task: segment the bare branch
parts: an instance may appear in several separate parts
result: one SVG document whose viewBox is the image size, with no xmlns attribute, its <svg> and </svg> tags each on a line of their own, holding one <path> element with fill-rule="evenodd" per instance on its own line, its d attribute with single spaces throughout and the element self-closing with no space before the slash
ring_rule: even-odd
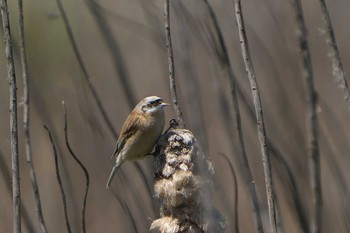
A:
<svg viewBox="0 0 350 233">
<path fill-rule="evenodd" d="M 242 129 L 241 117 L 236 85 L 237 85 L 236 76 L 232 68 L 230 58 L 224 39 L 223 34 L 218 23 L 215 13 L 208 1 L 209 0 L 203 0 L 207 8 L 215 30 L 219 40 L 219 44 L 221 52 L 222 52 L 224 65 L 228 72 L 228 77 L 230 82 L 233 107 L 236 122 L 235 126 L 231 126 L 238 137 L 238 146 L 240 154 L 240 161 L 242 165 L 241 167 L 245 183 L 249 190 L 250 198 L 251 203 L 255 221 L 257 225 L 257 230 L 259 233 L 263 233 L 263 229 L 258 199 L 253 177 L 252 176 L 245 149 L 244 140 Z"/>
<path fill-rule="evenodd" d="M 68 215 L 66 198 L 63 186 L 61 179 L 58 162 L 58 154 L 57 150 L 56 145 L 52 136 L 50 129 L 45 125 L 44 126 L 45 130 L 48 132 L 52 148 L 53 148 L 54 157 L 55 163 L 56 177 L 59 184 L 61 194 L 62 198 L 63 205 L 64 211 L 65 222 L 68 233 L 72 233 L 71 228 L 69 221 Z"/>
<path fill-rule="evenodd" d="M 294 204 L 297 212 L 297 216 L 304 233 L 308 232 L 308 225 L 305 208 L 302 202 L 302 198 L 300 194 L 295 176 L 292 171 L 291 167 L 288 162 L 284 157 L 282 152 L 278 148 L 276 144 L 272 140 L 267 139 L 267 145 L 271 152 L 272 158 L 275 158 L 280 163 L 277 167 L 282 167 L 284 171 L 286 171 L 287 176 L 290 183 L 290 192 L 292 196 L 293 200 L 293 204 Z M 237 85 L 237 92 L 240 98 L 242 99 L 243 105 L 247 109 L 248 115 L 251 121 L 255 121 L 254 111 L 248 100 L 247 96 L 244 95 L 239 85 Z"/>
<path fill-rule="evenodd" d="M 278 167 L 285 171 L 289 182 L 290 187 L 289 191 L 292 197 L 293 201 L 297 214 L 298 219 L 302 229 L 304 233 L 308 233 L 308 225 L 306 213 L 299 190 L 295 176 L 292 171 L 292 169 L 290 165 L 279 150 L 271 143 L 273 142 L 268 141 L 268 144 L 271 151 L 271 155 L 276 158 L 275 159 L 277 163 L 278 161 Z"/>
<path fill-rule="evenodd" d="M 190 97 L 189 98 L 189 103 L 191 106 L 189 114 L 191 115 L 192 119 L 192 126 L 191 128 L 194 133 L 199 141 L 205 152 L 208 152 L 208 141 L 204 119 L 203 109 L 201 107 L 200 85 L 199 84 L 198 75 L 196 69 L 196 60 L 194 54 L 191 33 L 192 32 L 188 18 L 191 18 L 186 14 L 190 14 L 186 9 L 184 4 L 180 1 L 174 1 L 173 8 L 174 6 L 174 12 L 177 16 L 179 18 L 181 30 L 183 31 L 182 36 L 179 38 L 180 42 L 180 48 L 182 48 L 182 54 L 181 59 L 183 64 L 185 76 L 187 80 L 187 83 Z"/>
<path fill-rule="evenodd" d="M 35 204 L 35 208 L 40 227 L 43 233 L 48 233 L 47 228 L 45 223 L 41 206 L 41 202 L 39 190 L 37 182 L 36 175 L 32 158 L 32 154 L 30 132 L 30 115 L 29 92 L 29 81 L 27 64 L 25 44 L 24 27 L 23 4 L 22 0 L 18 0 L 18 5 L 19 27 L 19 43 L 21 63 L 22 68 L 23 88 L 24 105 L 23 106 L 23 122 L 24 136 L 26 159 L 27 163 L 29 167 L 30 178 L 34 194 Z"/>
<path fill-rule="evenodd" d="M 5 41 L 5 48 L 7 68 L 8 73 L 9 89 L 9 96 L 10 102 L 9 106 L 10 122 L 10 139 L 11 147 L 12 169 L 12 178 L 13 212 L 13 225 L 15 233 L 21 233 L 21 210 L 20 187 L 20 175 L 19 162 L 18 139 L 17 112 L 17 91 L 15 69 L 13 57 L 12 45 L 12 41 L 10 27 L 9 14 L 8 9 L 7 0 L 1 0 L 1 11 L 4 37 Z"/>
<path fill-rule="evenodd" d="M 307 97 L 307 114 L 308 142 L 310 172 L 312 192 L 312 211 L 310 225 L 309 229 L 311 233 L 317 233 L 321 232 L 322 214 L 322 199 L 321 176 L 318 136 L 318 126 L 316 109 L 317 101 L 317 94 L 314 87 L 311 57 L 308 45 L 307 36 L 307 31 L 302 11 L 301 0 L 294 0 L 294 5 L 298 29 L 299 31 L 298 35 L 300 52 L 303 64 L 303 72 Z"/>
<path fill-rule="evenodd" d="M 0 150 L 0 178 L 1 176 L 3 180 L 6 185 L 6 189 L 10 197 L 11 195 L 12 197 L 11 180 L 11 173 L 5 161 L 3 153 Z M 36 231 L 34 226 L 29 216 L 30 216 L 25 206 L 21 206 L 21 213 L 23 220 L 24 225 L 27 229 L 28 233 L 35 233 Z"/>
<path fill-rule="evenodd" d="M 171 34 L 170 27 L 170 15 L 169 4 L 170 4 L 169 0 L 165 0 L 164 8 L 165 24 L 165 33 L 166 43 L 168 58 L 169 74 L 170 86 L 170 90 L 174 109 L 180 126 L 183 128 L 185 127 L 185 123 L 181 109 L 178 102 L 178 98 L 176 89 L 175 76 L 175 69 L 173 53 Z"/>
<path fill-rule="evenodd" d="M 82 229 L 84 233 L 86 233 L 86 208 L 87 198 L 89 189 L 90 179 L 89 174 L 86 168 L 83 164 L 78 158 L 73 151 L 70 145 L 68 138 L 68 125 L 66 109 L 63 101 L 64 116 L 64 120 L 65 124 L 64 123 L 65 141 L 66 145 L 71 155 L 75 161 L 76 161 L 83 171 L 85 176 L 86 182 L 85 192 L 83 201 L 82 214 L 81 218 L 82 222 Z"/>
<path fill-rule="evenodd" d="M 240 0 L 235 0 L 235 13 L 238 27 L 239 31 L 239 35 L 242 53 L 243 58 L 244 62 L 251 88 L 256 116 L 258 132 L 259 139 L 261 147 L 262 156 L 265 179 L 265 182 L 267 197 L 268 208 L 270 224 L 270 232 L 275 233 L 277 232 L 276 222 L 275 203 L 275 195 L 273 186 L 272 175 L 270 160 L 267 144 L 267 140 L 264 122 L 263 116 L 263 112 L 260 97 L 258 86 L 250 56 L 247 38 L 245 31 L 245 29 Z"/>
</svg>

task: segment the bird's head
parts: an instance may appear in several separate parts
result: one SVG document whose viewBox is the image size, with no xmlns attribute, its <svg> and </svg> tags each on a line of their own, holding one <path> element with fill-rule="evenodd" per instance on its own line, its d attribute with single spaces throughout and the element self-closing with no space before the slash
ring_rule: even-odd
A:
<svg viewBox="0 0 350 233">
<path fill-rule="evenodd" d="M 167 106 L 170 104 L 163 102 L 163 101 L 160 97 L 154 96 L 149 96 L 140 101 L 136 107 L 134 108 L 137 110 L 147 114 L 154 114 L 160 111 L 162 111 L 163 107 Z"/>
</svg>

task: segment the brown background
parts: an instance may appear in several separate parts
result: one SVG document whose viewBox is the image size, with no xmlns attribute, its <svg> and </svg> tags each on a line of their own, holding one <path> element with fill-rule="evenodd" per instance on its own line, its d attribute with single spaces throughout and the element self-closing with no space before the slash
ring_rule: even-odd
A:
<svg viewBox="0 0 350 233">
<path fill-rule="evenodd" d="M 113 193 L 118 193 L 122 200 L 129 208 L 137 227 L 137 232 L 148 232 L 151 221 L 158 217 L 157 203 L 147 188 L 153 189 L 152 157 L 137 162 L 146 175 L 147 185 L 135 166 L 135 162 L 124 164 L 112 185 L 112 191 L 104 189 L 113 162 L 108 159 L 114 148 L 115 142 L 98 111 L 73 52 L 55 1 L 33 0 L 24 2 L 25 10 L 25 30 L 30 78 L 31 102 L 31 129 L 34 163 L 37 174 L 45 220 L 50 233 L 65 232 L 62 203 L 55 175 L 52 149 L 43 125 L 48 125 L 52 130 L 59 149 L 61 169 L 73 232 L 80 232 L 80 213 L 85 183 L 83 173 L 69 155 L 64 143 L 62 100 L 66 102 L 69 124 L 69 136 L 74 150 L 90 172 L 91 184 L 87 207 L 87 232 L 132 232 L 131 221 Z M 172 31 L 178 93 L 187 124 L 204 146 L 215 168 L 215 204 L 227 218 L 229 226 L 228 232 L 233 232 L 234 194 L 233 176 L 227 162 L 220 154 L 230 157 L 239 179 L 239 222 L 241 232 L 255 232 L 247 190 L 238 171 L 236 137 L 232 138 L 227 134 L 231 129 L 225 122 L 225 117 L 233 121 L 231 94 L 227 74 L 218 60 L 216 49 L 217 40 L 205 5 L 199 0 L 171 1 Z M 251 0 L 243 2 L 243 9 L 252 59 L 260 89 L 268 137 L 280 151 L 291 167 L 301 195 L 300 200 L 309 216 L 311 204 L 306 139 L 305 94 L 302 76 L 294 12 L 290 1 L 265 1 Z M 323 24 L 319 2 L 312 0 L 303 2 L 314 71 L 315 84 L 319 99 L 318 109 L 320 149 L 324 203 L 323 220 L 323 232 L 349 232 L 349 219 L 346 214 L 349 198 L 349 178 L 347 172 L 350 166 L 349 153 L 349 123 L 350 116 L 341 92 L 334 80 L 325 36 L 321 33 Z M 163 25 L 163 1 L 155 0 L 98 1 L 100 13 L 108 24 L 114 37 L 118 42 L 131 87 L 137 101 L 148 95 L 158 95 L 170 103 L 167 59 Z M 115 59 L 85 1 L 64 1 L 64 5 L 83 60 L 115 128 L 119 131 L 124 120 L 131 109 L 114 65 Z M 232 1 L 210 1 L 217 15 L 238 81 L 239 86 L 251 105 L 252 101 L 247 77 L 242 61 Z M 254 120 L 250 117 L 248 109 L 240 98 L 246 150 L 258 192 L 264 226 L 268 230 L 268 218 L 261 158 Z M 296 213 L 284 167 L 272 158 L 273 174 L 285 232 L 302 232 Z M 0 151 L 5 164 L 1 161 L 1 169 L 10 168 L 10 156 L 8 98 L 8 88 L 3 41 L 0 45 Z M 344 0 L 332 0 L 328 4 L 345 71 L 349 73 L 350 56 L 349 51 L 349 2 Z M 40 232 L 35 215 L 33 194 L 23 147 L 23 131 L 20 131 L 20 149 L 22 201 L 36 232 Z M 0 179 L 0 233 L 12 232 L 12 200 L 8 190 L 10 179 Z M 10 13 L 17 69 L 18 97 L 20 104 L 23 93 L 18 54 L 17 3 L 10 1 Z M 170 106 L 166 113 L 167 121 L 174 117 L 174 112 Z M 27 227 L 23 223 L 23 232 L 28 232 Z M 22 107 L 19 103 L 19 113 L 22 114 Z M 214 34 L 214 41 L 209 37 Z"/>
</svg>

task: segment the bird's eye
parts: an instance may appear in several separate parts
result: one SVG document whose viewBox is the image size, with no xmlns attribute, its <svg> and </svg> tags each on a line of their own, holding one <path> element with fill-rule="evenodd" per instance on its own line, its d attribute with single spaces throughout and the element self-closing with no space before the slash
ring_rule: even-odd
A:
<svg viewBox="0 0 350 233">
<path fill-rule="evenodd" d="M 150 107 L 156 106 L 160 104 L 161 102 L 162 104 L 162 100 L 161 99 L 157 99 L 157 100 L 150 101 L 148 105 Z"/>
</svg>

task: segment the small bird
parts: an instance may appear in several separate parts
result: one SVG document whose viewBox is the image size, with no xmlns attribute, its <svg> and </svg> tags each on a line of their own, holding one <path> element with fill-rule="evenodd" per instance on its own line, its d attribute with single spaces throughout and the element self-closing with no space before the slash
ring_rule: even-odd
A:
<svg viewBox="0 0 350 233">
<path fill-rule="evenodd" d="M 151 96 L 145 98 L 139 102 L 129 115 L 123 125 L 119 139 L 118 137 L 116 148 L 112 155 L 112 159 L 116 154 L 116 163 L 112 170 L 107 183 L 106 188 L 109 188 L 111 182 L 118 168 L 126 161 L 140 159 L 146 156 L 150 153 L 160 136 L 163 130 L 165 122 L 164 107 L 170 105 L 163 102 L 162 98 L 155 96 Z"/>
</svg>

